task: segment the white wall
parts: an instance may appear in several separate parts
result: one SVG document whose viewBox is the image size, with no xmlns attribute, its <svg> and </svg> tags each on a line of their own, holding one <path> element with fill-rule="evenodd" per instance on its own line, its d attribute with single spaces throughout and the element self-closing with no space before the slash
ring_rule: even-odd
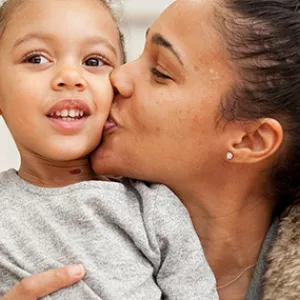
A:
<svg viewBox="0 0 300 300">
<path fill-rule="evenodd" d="M 163 9 L 173 2 L 173 0 L 123 0 L 123 4 L 121 8 L 117 7 L 122 17 L 121 21 L 122 21 L 121 27 L 126 37 L 126 45 L 128 56 L 128 60 L 132 60 L 138 57 L 138 55 L 142 52 L 146 30 L 153 22 Z M 19 164 L 19 156 L 14 143 L 1 117 L 0 118 L 0 172 L 11 167 L 18 168 Z"/>
<path fill-rule="evenodd" d="M 141 53 L 144 45 L 145 35 L 146 30 L 155 20 L 164 9 L 175 0 L 123 0 L 123 6 L 122 13 L 124 22 L 122 22 L 121 28 L 125 35 L 126 39 L 126 43 L 128 55 L 128 61 L 132 60 L 138 57 Z"/>
</svg>

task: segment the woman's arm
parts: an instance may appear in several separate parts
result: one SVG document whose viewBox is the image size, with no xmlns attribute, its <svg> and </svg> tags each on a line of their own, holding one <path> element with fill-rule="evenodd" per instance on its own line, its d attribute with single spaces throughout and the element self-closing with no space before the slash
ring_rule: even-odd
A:
<svg viewBox="0 0 300 300">
<path fill-rule="evenodd" d="M 21 282 L 17 284 L 8 292 L 4 296 L 0 298 L 0 300 L 35 300 L 42 297 L 61 289 L 69 286 L 81 280 L 85 273 L 84 268 L 80 265 L 72 265 L 61 268 L 54 269 L 38 274 L 25 278 Z"/>
</svg>

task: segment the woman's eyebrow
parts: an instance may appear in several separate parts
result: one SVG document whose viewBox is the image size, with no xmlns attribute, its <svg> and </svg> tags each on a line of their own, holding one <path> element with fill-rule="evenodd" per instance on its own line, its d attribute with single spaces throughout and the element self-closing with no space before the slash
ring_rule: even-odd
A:
<svg viewBox="0 0 300 300">
<path fill-rule="evenodd" d="M 181 65 L 183 66 L 183 63 L 181 59 L 179 54 L 178 53 L 174 48 L 172 44 L 164 37 L 160 34 L 158 33 L 156 33 L 152 36 L 151 41 L 152 43 L 156 45 L 161 46 L 171 51 L 175 56 Z M 149 32 L 149 28 L 146 33 L 146 37 L 147 36 Z"/>
</svg>

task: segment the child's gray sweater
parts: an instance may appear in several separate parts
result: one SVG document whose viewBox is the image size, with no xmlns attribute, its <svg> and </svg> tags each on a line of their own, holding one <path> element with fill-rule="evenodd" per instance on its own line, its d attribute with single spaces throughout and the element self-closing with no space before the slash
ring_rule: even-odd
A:
<svg viewBox="0 0 300 300">
<path fill-rule="evenodd" d="M 64 289 L 44 299 L 87 300 L 156 300 L 160 299 L 185 300 L 213 300 L 218 299 L 215 287 L 215 279 L 206 261 L 198 238 L 194 230 L 188 213 L 180 201 L 169 189 L 162 185 L 148 185 L 140 182 L 126 181 L 122 183 L 99 181 L 83 182 L 61 188 L 40 188 L 23 181 L 13 169 L 0 174 L 0 296 L 23 278 L 49 269 L 71 264 L 82 263 L 87 271 L 83 280 L 71 287 Z"/>
</svg>

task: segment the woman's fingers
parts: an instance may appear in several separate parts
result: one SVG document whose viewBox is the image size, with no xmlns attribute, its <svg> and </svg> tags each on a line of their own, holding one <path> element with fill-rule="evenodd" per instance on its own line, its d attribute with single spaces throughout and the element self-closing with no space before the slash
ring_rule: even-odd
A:
<svg viewBox="0 0 300 300">
<path fill-rule="evenodd" d="M 33 275 L 24 279 L 19 283 L 13 287 L 10 291 L 1 298 L 1 300 L 35 300 L 39 298 L 43 297 L 56 291 L 71 285 L 77 282 L 82 279 L 85 273 L 84 269 L 82 265 L 72 265 L 64 267 L 50 270 L 49 271 Z"/>
</svg>

